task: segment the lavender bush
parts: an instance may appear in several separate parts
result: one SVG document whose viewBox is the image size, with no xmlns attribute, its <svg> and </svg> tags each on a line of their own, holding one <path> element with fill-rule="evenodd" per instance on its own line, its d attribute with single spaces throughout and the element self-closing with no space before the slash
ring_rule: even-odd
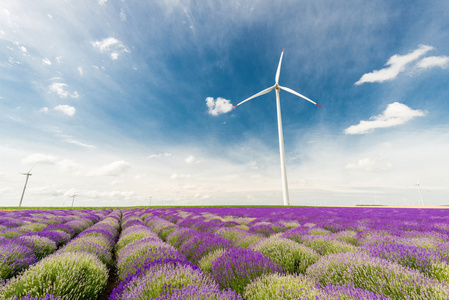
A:
<svg viewBox="0 0 449 300">
<path fill-rule="evenodd" d="M 189 286 L 194 286 L 198 287 L 205 286 L 212 286 L 216 288 L 217 286 L 211 278 L 201 272 L 199 268 L 189 262 L 173 259 L 166 259 L 162 260 L 154 261 L 142 266 L 133 274 L 131 274 L 121 282 L 117 288 L 110 294 L 109 300 L 142 299 L 151 299 L 172 294 L 172 291 L 182 289 Z"/>
<path fill-rule="evenodd" d="M 25 271 L 21 276 L 11 279 L 0 292 L 0 299 L 8 299 L 14 295 L 17 297 L 25 297 L 28 295 L 41 298 L 46 297 L 48 293 L 60 297 L 65 300 L 93 300 L 97 299 L 102 290 L 105 288 L 108 276 L 108 271 L 105 265 L 93 255 L 81 252 L 82 253 L 67 253 L 55 254 L 45 258 Z"/>
<path fill-rule="evenodd" d="M 292 273 L 304 273 L 308 266 L 313 264 L 319 259 L 320 255 L 312 249 L 285 238 L 267 238 L 251 246 L 251 248 L 261 253 L 272 261 L 275 262 L 281 266 L 285 272 Z"/>
<path fill-rule="evenodd" d="M 48 255 L 54 252 L 57 248 L 55 242 L 48 238 L 36 235 L 32 235 L 28 236 L 20 236 L 11 240 L 12 242 L 24 245 L 32 249 L 37 259 L 39 260 Z"/>
<path fill-rule="evenodd" d="M 200 287 L 194 286 L 187 286 L 181 289 L 174 289 L 164 295 L 152 299 L 154 300 L 244 300 L 241 296 L 235 292 L 231 290 L 224 291 L 219 289 L 216 285 L 201 285 Z"/>
<path fill-rule="evenodd" d="M 136 266 L 143 265 L 149 262 L 161 259 L 169 258 L 185 260 L 185 256 L 180 253 L 172 246 L 160 240 L 156 240 L 152 238 L 147 238 L 129 245 L 123 249 L 117 259 L 117 268 L 120 280 L 122 280 L 127 277 L 130 273 L 134 273 L 136 270 Z"/>
<path fill-rule="evenodd" d="M 195 263 L 196 263 L 204 256 L 213 251 L 217 249 L 224 248 L 229 248 L 233 246 L 228 240 L 216 235 L 209 233 L 198 233 L 187 240 L 179 247 L 179 251 L 186 256 L 186 258 Z"/>
<path fill-rule="evenodd" d="M 301 238 L 302 240 L 302 244 L 315 250 L 318 254 L 325 255 L 334 253 L 347 252 L 356 252 L 357 248 L 352 245 L 338 240 L 334 237 L 330 235 L 306 235 Z"/>
<path fill-rule="evenodd" d="M 217 258 L 224 254 L 227 250 L 227 249 L 226 249 L 221 248 L 217 249 L 204 256 L 203 257 L 199 262 L 198 264 L 204 273 L 208 274 L 211 272 L 212 264 Z"/>
<path fill-rule="evenodd" d="M 33 251 L 33 250 L 28 247 L 21 245 L 15 243 L 10 241 L 4 241 L 0 246 L 0 279 L 6 279 L 10 278 L 29 266 L 30 265 L 38 261 L 38 260 Z"/>
<path fill-rule="evenodd" d="M 273 273 L 275 274 L 265 274 L 256 279 L 245 287 L 243 295 L 245 300 L 260 300 L 271 299 L 288 300 L 300 297 L 306 297 L 314 300 L 316 296 L 321 294 L 319 289 L 315 287 L 315 282 L 303 275 L 284 275 Z"/>
<path fill-rule="evenodd" d="M 374 293 L 395 299 L 446 299 L 449 295 L 449 285 L 441 283 L 434 279 L 430 279 L 420 272 L 406 268 L 398 264 L 383 259 L 371 257 L 363 253 L 352 253 L 348 252 L 328 255 L 321 258 L 318 262 L 307 269 L 306 274 L 317 281 L 321 286 L 332 285 L 346 285 L 350 284 L 357 288 L 361 288 Z"/>
<path fill-rule="evenodd" d="M 211 271 L 212 276 L 222 289 L 226 289 L 230 288 L 240 294 L 242 294 L 246 286 L 252 281 L 263 274 L 270 273 L 282 272 L 282 267 L 275 263 L 269 260 L 260 253 L 251 249 L 243 248 L 231 248 L 215 260 L 213 261 Z"/>
</svg>

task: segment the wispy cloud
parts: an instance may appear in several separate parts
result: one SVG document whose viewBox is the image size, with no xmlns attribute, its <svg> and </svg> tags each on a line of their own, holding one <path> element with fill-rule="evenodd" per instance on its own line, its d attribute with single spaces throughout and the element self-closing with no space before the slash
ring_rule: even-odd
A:
<svg viewBox="0 0 449 300">
<path fill-rule="evenodd" d="M 30 155 L 21 160 L 21 163 L 25 165 L 32 165 L 37 163 L 44 164 L 53 164 L 56 162 L 57 158 L 57 157 L 49 155 L 45 155 L 40 153 L 36 153 L 31 155 Z"/>
<path fill-rule="evenodd" d="M 387 170 L 393 168 L 393 163 L 386 159 L 378 157 L 367 157 L 365 158 L 359 159 L 357 162 L 348 164 L 346 165 L 346 169 L 357 170 L 362 170 L 368 172 L 374 172 Z"/>
<path fill-rule="evenodd" d="M 99 41 L 92 42 L 93 47 L 102 53 L 106 53 L 110 55 L 111 59 L 116 60 L 118 59 L 119 55 L 124 53 L 128 53 L 130 52 L 128 48 L 122 42 L 117 39 L 112 37 L 109 37 Z"/>
<path fill-rule="evenodd" d="M 132 168 L 131 164 L 125 161 L 121 160 L 120 161 L 116 161 L 106 165 L 100 167 L 96 169 L 89 174 L 91 176 L 119 176 L 130 170 Z"/>
<path fill-rule="evenodd" d="M 432 56 L 424 58 L 417 63 L 416 67 L 420 69 L 429 69 L 433 68 L 438 67 L 445 69 L 449 67 L 449 57 L 447 56 Z"/>
<path fill-rule="evenodd" d="M 405 71 L 407 66 L 411 63 L 417 60 L 424 55 L 429 51 L 434 49 L 432 46 L 420 45 L 418 49 L 417 49 L 412 52 L 405 55 L 399 55 L 397 54 L 392 56 L 385 65 L 388 67 L 368 73 L 364 74 L 354 85 L 360 85 L 364 83 L 371 82 L 382 82 L 395 79 L 400 73 Z"/>
<path fill-rule="evenodd" d="M 344 130 L 345 135 L 364 134 L 372 132 L 378 128 L 386 128 L 401 125 L 411 120 L 416 117 L 424 116 L 426 112 L 419 110 L 414 110 L 404 104 L 397 102 L 395 102 L 388 105 L 384 112 L 379 115 L 371 117 L 369 121 L 362 120 L 359 124 L 351 126 Z"/>
<path fill-rule="evenodd" d="M 191 177 L 191 175 L 189 174 L 181 174 L 173 173 L 170 177 L 170 179 L 176 180 L 179 179 L 186 179 Z"/>
<path fill-rule="evenodd" d="M 228 112 L 232 110 L 233 106 L 230 101 L 220 97 L 219 96 L 216 100 L 212 97 L 207 97 L 205 101 L 208 108 L 208 113 L 213 116 L 217 116 Z"/>
<path fill-rule="evenodd" d="M 189 155 L 185 160 L 185 163 L 190 164 L 197 164 L 201 162 L 197 160 L 196 160 L 194 156 L 193 155 Z"/>
<path fill-rule="evenodd" d="M 77 112 L 76 111 L 75 107 L 67 105 L 59 105 L 55 107 L 54 106 L 54 110 L 59 111 L 67 115 L 68 116 L 75 116 L 73 115 Z"/>
<path fill-rule="evenodd" d="M 54 82 L 56 83 L 52 83 L 49 87 L 49 91 L 53 93 L 55 93 L 61 98 L 65 98 L 69 97 L 74 98 L 78 98 L 79 96 L 80 95 L 76 92 L 78 91 L 70 92 L 67 89 L 68 85 L 64 83 L 58 82 Z"/>
<path fill-rule="evenodd" d="M 42 58 L 42 63 L 46 65 L 52 65 L 51 59 L 50 61 L 48 58 L 44 58 L 43 60 Z"/>
<path fill-rule="evenodd" d="M 173 156 L 172 155 L 172 153 L 165 152 L 165 153 L 152 154 L 148 156 L 146 157 L 150 159 L 156 158 L 167 157 Z"/>
</svg>

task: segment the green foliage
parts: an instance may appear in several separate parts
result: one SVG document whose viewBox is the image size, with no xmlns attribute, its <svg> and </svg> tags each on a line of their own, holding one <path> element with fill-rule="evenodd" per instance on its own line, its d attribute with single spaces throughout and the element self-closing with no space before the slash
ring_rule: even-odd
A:
<svg viewBox="0 0 449 300">
<path fill-rule="evenodd" d="M 112 266 L 113 262 L 112 254 L 111 253 L 112 249 L 108 244 L 104 242 L 105 238 L 101 237 L 83 236 L 84 237 L 74 240 L 73 240 L 57 252 L 84 252 L 92 254 L 96 256 L 103 263 L 108 266 Z"/>
<path fill-rule="evenodd" d="M 266 237 L 259 234 L 252 234 L 248 233 L 240 237 L 235 243 L 236 246 L 239 247 L 243 248 L 247 248 L 261 240 Z"/>
<path fill-rule="evenodd" d="M 215 251 L 211 252 L 205 256 L 200 260 L 198 264 L 202 271 L 207 274 L 211 272 L 212 264 L 214 261 L 216 259 L 225 253 L 226 249 L 216 249 Z"/>
<path fill-rule="evenodd" d="M 25 236 L 20 238 L 23 239 L 28 239 L 33 241 L 34 245 L 32 249 L 34 253 L 39 260 L 45 257 L 54 252 L 57 248 L 55 242 L 45 237 L 37 236 L 38 235 L 34 235 L 32 236 Z"/>
<path fill-rule="evenodd" d="M 148 229 L 149 230 L 140 230 L 133 232 L 130 233 L 125 236 L 121 236 L 118 242 L 117 241 L 115 252 L 116 250 L 116 255 L 118 256 L 120 251 L 125 247 L 128 245 L 145 238 L 148 238 L 157 236 L 156 234 Z"/>
<path fill-rule="evenodd" d="M 285 272 L 292 273 L 300 272 L 301 273 L 305 272 L 308 266 L 313 264 L 319 259 L 320 255 L 310 248 L 299 244 L 289 239 L 283 238 L 269 238 L 261 241 L 250 247 L 261 253 L 272 261 L 275 262 L 281 266 Z"/>
<path fill-rule="evenodd" d="M 312 280 L 301 274 L 291 274 L 287 275 L 275 274 L 266 274 L 256 278 L 253 282 L 246 286 L 243 295 L 245 300 L 258 300 L 275 299 L 279 300 L 302 299 L 315 299 L 315 296 L 320 294 L 319 290 L 315 286 L 315 282 Z"/>
<path fill-rule="evenodd" d="M 356 252 L 358 248 L 350 244 L 340 241 L 336 239 L 325 236 L 302 236 L 302 242 L 304 245 L 313 249 L 320 254 L 325 255 L 334 253 L 347 252 Z"/>
<path fill-rule="evenodd" d="M 443 282 L 449 283 L 449 265 L 445 262 L 436 262 L 430 264 L 430 269 L 429 267 L 428 273 L 430 277 L 435 278 L 441 282 L 445 281 Z"/>
<path fill-rule="evenodd" d="M 228 240 L 232 243 L 235 244 L 238 239 L 247 234 L 247 232 L 242 229 L 233 227 L 227 228 L 222 228 L 218 230 L 215 234 L 227 239 Z"/>
</svg>

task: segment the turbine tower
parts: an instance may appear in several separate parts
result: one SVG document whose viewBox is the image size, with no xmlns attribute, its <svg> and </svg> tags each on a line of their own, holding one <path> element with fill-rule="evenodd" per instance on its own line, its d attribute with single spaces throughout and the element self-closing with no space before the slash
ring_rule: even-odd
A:
<svg viewBox="0 0 449 300">
<path fill-rule="evenodd" d="M 418 187 L 418 189 L 420 197 L 421 202 L 421 206 L 425 206 L 424 205 L 423 199 L 420 186 L 420 181 L 418 177 L 418 183 L 414 185 Z"/>
<path fill-rule="evenodd" d="M 22 203 L 26 188 L 29 177 L 29 176 L 33 175 L 30 173 L 31 171 L 38 163 L 37 163 L 26 173 L 20 173 L 18 174 L 26 175 L 26 179 L 25 183 L 21 197 L 19 204 L 19 207 L 21 207 Z"/>
<path fill-rule="evenodd" d="M 281 89 L 304 99 L 312 103 L 321 108 L 317 103 L 295 91 L 289 88 L 280 86 L 278 83 L 280 74 L 282 60 L 284 52 L 284 48 L 281 54 L 280 59 L 276 73 L 274 86 L 272 86 L 244 100 L 233 107 L 233 109 L 242 104 L 254 98 L 258 97 L 267 93 L 275 89 L 276 93 L 276 99 L 277 115 L 278 127 L 279 145 L 280 155 L 281 169 L 283 192 L 283 201 L 286 206 L 290 204 L 289 198 L 287 177 L 285 159 L 285 155 L 283 135 L 280 103 L 280 99 L 279 94 Z"/>
<path fill-rule="evenodd" d="M 70 196 L 72 197 L 72 208 L 73 208 L 75 197 L 79 195 L 73 194 L 75 195 Z"/>
</svg>

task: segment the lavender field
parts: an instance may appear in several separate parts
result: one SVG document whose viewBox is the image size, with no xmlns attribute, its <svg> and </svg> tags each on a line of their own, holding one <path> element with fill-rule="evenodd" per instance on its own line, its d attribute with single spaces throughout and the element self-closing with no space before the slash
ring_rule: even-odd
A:
<svg viewBox="0 0 449 300">
<path fill-rule="evenodd" d="M 361 207 L 348 208 L 326 207 L 206 207 L 202 208 L 161 208 L 0 211 L 0 299 L 65 299 L 69 300 L 98 299 L 156 299 L 160 300 L 191 299 L 424 299 L 449 299 L 449 209 L 383 208 Z"/>
</svg>

